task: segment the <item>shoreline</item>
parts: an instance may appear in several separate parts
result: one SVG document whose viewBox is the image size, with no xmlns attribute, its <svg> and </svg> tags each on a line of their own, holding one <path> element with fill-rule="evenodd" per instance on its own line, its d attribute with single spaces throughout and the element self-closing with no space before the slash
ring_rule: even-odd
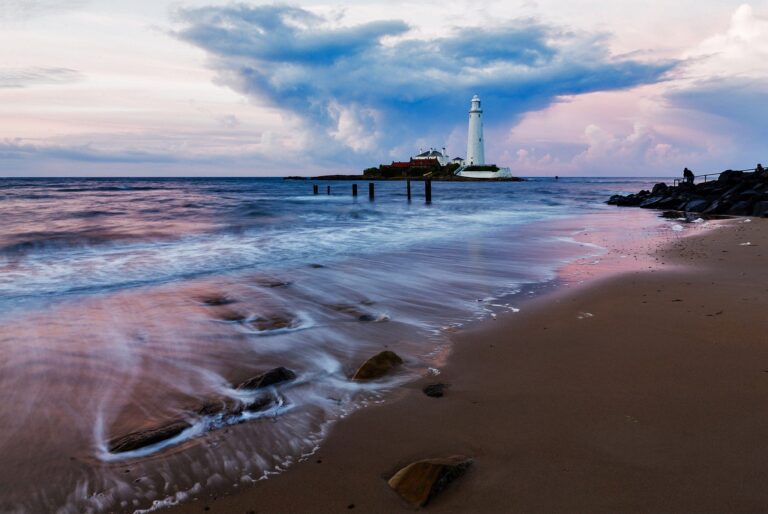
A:
<svg viewBox="0 0 768 514">
<path fill-rule="evenodd" d="M 34 201 L 24 202 L 4 241 L 6 248 L 25 249 L 8 262 L 4 316 L 6 363 L 3 384 L 12 401 L 7 402 L 6 450 L 15 470 L 6 472 L 3 505 L 39 513 L 53 504 L 62 510 L 132 512 L 187 498 L 243 490 L 261 478 L 283 472 L 322 443 L 331 423 L 356 409 L 401 393 L 399 385 L 442 368 L 449 352 L 448 337 L 464 326 L 521 306 L 519 302 L 547 291 L 562 263 L 580 257 L 601 256 L 604 249 L 580 244 L 572 236 L 585 231 L 597 234 L 603 226 L 622 239 L 642 233 L 631 228 L 668 224 L 647 210 L 631 217 L 599 203 L 617 183 L 583 180 L 565 186 L 534 184 L 489 194 L 481 186 L 448 188 L 441 202 L 427 208 L 404 202 L 403 191 L 388 184 L 373 205 L 347 198 L 311 198 L 300 184 L 262 183 L 229 185 L 216 181 L 157 187 L 136 180 L 115 185 L 49 183 L 37 192 L 70 197 L 69 189 L 85 191 L 60 207 L 75 229 L 53 239 L 23 232 L 24 219 L 39 220 Z M 220 415 L 213 405 L 260 405 L 261 392 L 240 393 L 236 386 L 279 367 L 293 371 L 298 379 L 264 392 L 275 404 L 262 412 Z M 359 385 L 349 380 L 363 361 L 386 349 L 397 352 L 406 364 L 384 380 Z M 132 452 L 110 452 L 110 442 L 133 434 L 141 441 L 160 441 Z M 90 208 L 108 191 L 115 192 L 107 212 L 123 212 L 129 223 Z M 150 208 L 163 198 L 177 207 L 157 214 Z M 167 440 L 164 426 L 176 427 L 193 425 Z M 200 199 L 197 207 L 185 202 L 191 197 Z M 625 190 L 639 181 L 620 182 Z"/>
<path fill-rule="evenodd" d="M 768 367 L 768 345 L 762 345 L 768 325 L 761 317 L 768 305 L 753 285 L 766 277 L 760 268 L 761 244 L 768 245 L 768 222 L 733 220 L 714 230 L 663 244 L 656 257 L 669 267 L 612 274 L 573 289 L 564 288 L 528 302 L 524 315 L 509 314 L 454 335 L 454 348 L 441 375 L 406 384 L 384 404 L 367 408 L 336 424 L 316 454 L 276 477 L 222 498 L 202 498 L 163 510 L 167 512 L 333 512 L 353 508 L 367 512 L 406 512 L 412 510 L 386 486 L 386 478 L 409 461 L 464 453 L 476 460 L 470 472 L 426 507 L 439 512 L 498 511 L 541 512 L 637 512 L 660 511 L 695 512 L 759 512 L 768 504 L 763 464 L 768 448 L 761 438 L 768 428 L 768 416 L 760 410 L 768 393 L 763 367 Z M 444 398 L 425 397 L 420 388 L 435 381 L 450 384 Z"/>
</svg>

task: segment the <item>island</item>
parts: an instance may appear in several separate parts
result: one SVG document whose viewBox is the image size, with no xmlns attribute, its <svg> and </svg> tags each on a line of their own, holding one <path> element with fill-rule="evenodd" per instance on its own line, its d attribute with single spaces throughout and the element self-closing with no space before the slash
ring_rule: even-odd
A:
<svg viewBox="0 0 768 514">
<path fill-rule="evenodd" d="M 336 174 L 312 177 L 313 180 L 371 180 L 375 181 L 386 180 L 424 180 L 428 179 L 436 181 L 474 181 L 511 182 L 524 181 L 525 179 L 517 177 L 480 178 L 456 175 L 456 171 L 462 165 L 455 163 L 441 165 L 436 159 L 420 160 L 414 158 L 403 163 L 395 162 L 365 169 L 362 174 Z M 464 169 L 470 168 L 475 171 L 498 171 L 498 166 L 484 166 L 465 166 Z M 285 177 L 290 180 L 295 177 Z"/>
</svg>

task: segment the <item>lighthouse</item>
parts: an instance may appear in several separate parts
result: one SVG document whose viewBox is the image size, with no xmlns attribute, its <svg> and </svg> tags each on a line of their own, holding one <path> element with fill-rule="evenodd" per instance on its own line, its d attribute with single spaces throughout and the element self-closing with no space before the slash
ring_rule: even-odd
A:
<svg viewBox="0 0 768 514">
<path fill-rule="evenodd" d="M 471 100 L 471 108 L 469 112 L 469 119 L 468 136 L 466 164 L 470 166 L 485 165 L 484 150 L 483 127 L 481 102 L 478 95 L 474 95 Z"/>
</svg>

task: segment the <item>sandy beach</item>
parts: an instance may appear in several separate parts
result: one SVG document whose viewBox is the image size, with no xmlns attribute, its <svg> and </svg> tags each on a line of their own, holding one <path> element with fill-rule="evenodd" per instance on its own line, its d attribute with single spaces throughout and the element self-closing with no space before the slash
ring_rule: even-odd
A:
<svg viewBox="0 0 768 514">
<path fill-rule="evenodd" d="M 11 51 L 0 71 L 0 474 L 0 514 L 191 514 L 473 513 L 507 514 L 768 514 L 768 1 L 650 2 L 566 1 L 271 1 L 155 0 L 151 2 L 0 0 L 0 39 Z"/>
<path fill-rule="evenodd" d="M 424 508 L 436 512 L 694 512 L 698 513 L 765 512 L 768 505 L 768 439 L 768 410 L 768 324 L 766 320 L 768 275 L 762 254 L 768 246 L 768 221 L 731 220 L 709 232 L 665 242 L 650 257 L 666 264 L 662 269 L 638 270 L 596 279 L 574 289 L 564 288 L 530 301 L 521 313 L 507 315 L 455 335 L 455 348 L 441 376 L 410 383 L 388 403 L 363 410 L 337 423 L 317 454 L 280 475 L 221 498 L 205 497 L 172 508 L 173 512 L 267 513 L 342 512 L 405 512 L 413 510 L 388 488 L 386 478 L 413 460 L 461 454 L 474 458 L 471 470 Z M 450 385 L 444 398 L 427 398 L 421 388 L 437 381 Z"/>
</svg>

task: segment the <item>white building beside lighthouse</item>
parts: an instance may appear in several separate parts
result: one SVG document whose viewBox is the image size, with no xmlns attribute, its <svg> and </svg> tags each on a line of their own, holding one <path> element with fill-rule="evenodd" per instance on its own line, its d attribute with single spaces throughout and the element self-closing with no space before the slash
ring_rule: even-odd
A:
<svg viewBox="0 0 768 514">
<path fill-rule="evenodd" d="M 469 115 L 468 137 L 467 144 L 467 155 L 463 165 L 456 170 L 455 175 L 473 178 L 511 178 L 512 174 L 509 168 L 501 168 L 493 164 L 488 165 L 485 163 L 483 125 L 483 111 L 481 105 L 481 101 L 478 95 L 474 95 L 471 100 Z"/>
<path fill-rule="evenodd" d="M 471 108 L 469 112 L 469 122 L 468 133 L 467 152 L 465 162 L 468 165 L 485 165 L 484 151 L 483 124 L 481 102 L 478 95 L 474 95 L 471 100 Z"/>
</svg>

